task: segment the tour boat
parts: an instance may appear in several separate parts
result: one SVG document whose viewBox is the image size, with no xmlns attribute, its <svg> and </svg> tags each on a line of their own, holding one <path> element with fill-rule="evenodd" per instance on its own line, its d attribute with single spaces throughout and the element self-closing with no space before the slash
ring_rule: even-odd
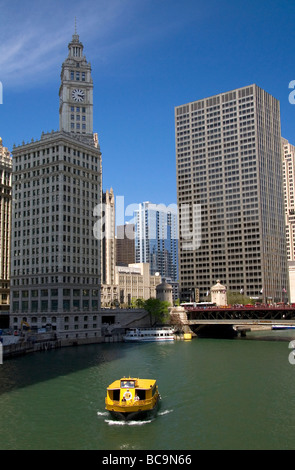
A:
<svg viewBox="0 0 295 470">
<path fill-rule="evenodd" d="M 126 334 L 122 337 L 125 342 L 159 342 L 172 341 L 175 339 L 174 334 L 174 329 L 169 327 L 160 327 L 158 328 L 136 328 L 128 330 Z"/>
<path fill-rule="evenodd" d="M 105 401 L 106 409 L 111 413 L 113 417 L 128 420 L 132 420 L 138 418 L 142 418 L 156 412 L 160 400 L 160 396 L 156 382 L 156 380 L 133 378 L 125 378 L 125 377 L 112 383 L 107 389 L 107 395 Z"/>
</svg>

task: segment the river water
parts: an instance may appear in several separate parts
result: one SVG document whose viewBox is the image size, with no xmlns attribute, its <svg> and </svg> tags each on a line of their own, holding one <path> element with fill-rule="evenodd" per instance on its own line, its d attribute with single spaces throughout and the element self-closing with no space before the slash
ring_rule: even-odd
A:
<svg viewBox="0 0 295 470">
<path fill-rule="evenodd" d="M 279 333 L 252 334 L 245 339 L 226 340 L 212 339 L 198 339 L 162 344 L 135 344 L 111 343 L 61 349 L 34 354 L 5 361 L 0 367 L 0 450 L 24 449 L 97 450 L 184 450 L 219 449 L 295 449 L 295 366 L 289 362 L 289 341 L 295 338 L 295 331 L 283 334 L 286 340 L 282 341 Z M 160 411 L 154 419 L 125 423 L 114 421 L 104 409 L 104 400 L 107 386 L 119 377 L 128 375 L 157 379 L 162 398 Z"/>
</svg>

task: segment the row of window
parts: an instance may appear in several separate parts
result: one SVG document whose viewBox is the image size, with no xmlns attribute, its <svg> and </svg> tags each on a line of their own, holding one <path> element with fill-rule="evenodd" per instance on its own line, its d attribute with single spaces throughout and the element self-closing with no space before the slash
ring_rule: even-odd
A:
<svg viewBox="0 0 295 470">
<path fill-rule="evenodd" d="M 99 291 L 96 289 L 91 290 L 87 289 L 79 290 L 81 289 L 63 289 L 63 296 L 66 297 L 70 297 L 72 292 L 74 297 L 80 297 L 81 295 L 84 297 L 89 297 L 91 293 L 93 297 L 97 296 L 96 297 L 99 295 Z M 50 290 L 46 289 L 41 289 L 41 291 L 37 290 L 32 290 L 31 292 L 31 296 L 33 297 L 37 297 L 39 296 L 39 292 L 41 292 L 41 297 L 48 297 L 48 295 L 51 295 L 51 297 L 57 297 L 58 295 L 58 290 L 59 289 L 55 288 Z M 21 291 L 13 291 L 13 299 L 16 299 L 20 297 L 20 293 L 22 296 L 22 298 L 28 298 L 29 296 L 29 292 L 28 290 L 25 290 Z"/>
<path fill-rule="evenodd" d="M 82 81 L 84 82 L 86 79 L 86 73 L 84 72 L 78 72 L 70 71 L 70 78 L 71 80 Z"/>
<path fill-rule="evenodd" d="M 41 277 L 28 277 L 20 279 L 19 278 L 11 280 L 14 286 L 18 286 L 23 285 L 23 286 L 36 285 L 42 285 L 51 283 L 54 284 L 61 282 L 64 284 L 68 283 L 69 284 L 73 284 L 78 285 L 82 284 L 83 286 L 91 284 L 95 286 L 100 285 L 100 278 L 94 278 L 74 276 L 43 276 Z M 91 295 L 96 295 L 95 293 Z"/>
<path fill-rule="evenodd" d="M 52 301 L 45 300 L 41 300 L 41 302 L 32 300 L 31 302 L 27 301 L 12 301 L 13 313 L 24 312 L 45 312 L 50 311 L 54 312 L 58 311 L 58 300 L 50 300 Z M 93 310 L 97 310 L 99 306 L 98 300 L 94 299 L 90 302 L 88 299 L 81 302 L 79 299 L 71 301 L 69 300 L 63 300 L 62 310 L 65 312 L 72 311 L 77 311 L 82 309 L 84 311 Z"/>
<path fill-rule="evenodd" d="M 71 128 L 72 130 L 76 129 L 78 130 L 83 129 L 81 130 L 86 130 L 86 124 L 82 124 L 82 125 L 81 127 L 80 123 L 77 123 L 75 127 L 75 123 L 71 123 Z"/>
<path fill-rule="evenodd" d="M 47 156 L 47 159 L 43 159 L 41 163 L 40 159 L 35 162 L 37 166 L 47 164 L 54 161 L 58 160 L 58 155 L 54 155 L 63 149 L 63 152 L 73 156 L 82 158 L 83 160 L 90 161 L 97 163 L 98 157 L 89 154 L 73 148 L 65 146 L 52 146 L 45 149 L 40 150 L 36 151 L 26 154 L 14 156 L 14 163 L 19 163 L 23 161 L 29 161 L 32 159 L 38 158 L 42 156 L 48 155 L 52 155 L 51 158 Z M 86 112 L 86 108 L 81 108 L 83 113 Z M 80 111 L 79 106 L 75 110 Z M 70 109 L 74 112 L 75 107 Z M 68 158 L 64 155 L 65 160 Z"/>
</svg>

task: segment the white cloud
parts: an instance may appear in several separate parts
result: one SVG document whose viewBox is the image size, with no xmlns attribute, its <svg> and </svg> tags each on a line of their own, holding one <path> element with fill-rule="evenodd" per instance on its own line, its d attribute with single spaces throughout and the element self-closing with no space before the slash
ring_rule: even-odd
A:
<svg viewBox="0 0 295 470">
<path fill-rule="evenodd" d="M 11 86 L 16 87 L 35 85 L 42 80 L 56 77 L 56 68 L 60 66 L 68 54 L 67 46 L 74 31 L 75 17 L 77 17 L 77 31 L 83 43 L 87 45 L 86 51 L 92 49 L 98 54 L 99 47 L 103 47 L 104 39 L 112 34 L 116 35 L 116 30 L 120 23 L 120 17 L 126 9 L 134 7 L 134 0 L 86 0 L 82 2 L 75 0 L 68 0 L 45 2 L 38 0 L 26 0 L 22 2 L 18 0 L 0 1 L 0 15 L 7 20 L 1 22 L 0 37 L 0 79 L 7 87 Z M 93 59 L 93 51 L 90 55 Z"/>
<path fill-rule="evenodd" d="M 182 2 L 178 0 L 165 1 L 155 0 L 82 0 L 9 0 L 0 0 L 1 27 L 0 32 L 0 80 L 6 88 L 22 89 L 46 84 L 50 81 L 58 79 L 61 65 L 68 53 L 67 46 L 71 39 L 75 26 L 75 16 L 77 20 L 77 31 L 84 45 L 87 58 L 93 62 L 115 64 L 119 56 L 121 60 L 125 53 L 134 50 L 143 50 L 146 45 L 158 41 L 166 35 L 174 34 L 181 24 L 186 15 L 181 20 L 182 8 Z"/>
</svg>

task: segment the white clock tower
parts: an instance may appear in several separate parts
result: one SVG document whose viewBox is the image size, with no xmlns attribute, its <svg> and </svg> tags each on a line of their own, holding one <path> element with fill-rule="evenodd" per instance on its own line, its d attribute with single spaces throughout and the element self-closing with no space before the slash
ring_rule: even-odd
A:
<svg viewBox="0 0 295 470">
<path fill-rule="evenodd" d="M 21 329 L 24 321 L 35 329 L 48 327 L 59 341 L 67 345 L 100 341 L 101 335 L 100 295 L 101 291 L 101 223 L 96 208 L 102 205 L 102 176 L 101 153 L 97 134 L 93 134 L 93 84 L 91 76 L 91 67 L 83 55 L 83 46 L 75 32 L 69 45 L 69 55 L 62 65 L 60 91 L 60 128 L 57 132 L 43 133 L 40 140 L 32 140 L 13 149 L 13 166 L 12 197 L 15 202 L 12 207 L 12 220 L 16 220 L 19 227 L 28 227 L 28 230 L 11 229 L 11 247 L 25 247 L 24 252 L 16 249 L 11 250 L 10 291 L 11 297 L 11 326 L 14 330 Z M 33 209 L 23 211 L 23 207 Z"/>
<path fill-rule="evenodd" d="M 69 55 L 62 65 L 61 78 L 61 84 L 59 93 L 60 101 L 60 106 L 59 110 L 60 118 L 60 130 L 73 133 L 82 140 L 83 136 L 93 139 L 93 82 L 91 76 L 91 66 L 83 54 L 83 45 L 79 39 L 79 35 L 75 32 L 68 46 L 69 50 Z"/>
</svg>

